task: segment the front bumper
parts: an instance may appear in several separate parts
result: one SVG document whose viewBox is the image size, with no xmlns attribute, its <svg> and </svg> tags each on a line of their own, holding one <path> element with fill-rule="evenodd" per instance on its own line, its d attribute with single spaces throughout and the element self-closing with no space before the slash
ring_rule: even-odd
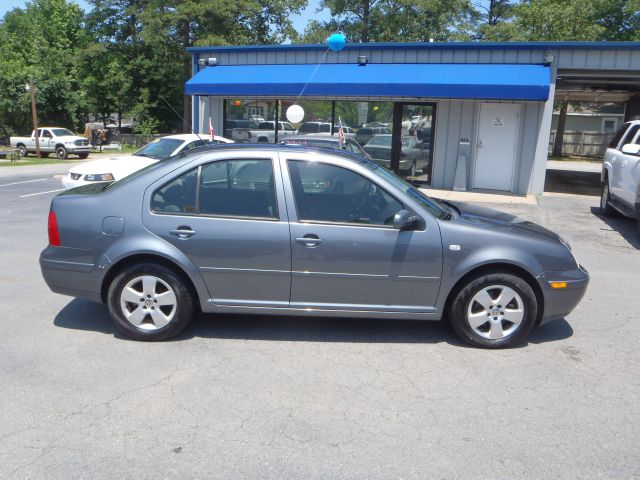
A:
<svg viewBox="0 0 640 480">
<path fill-rule="evenodd" d="M 62 179 L 62 184 L 63 186 L 66 190 L 91 183 L 98 183 L 96 182 L 88 182 L 84 180 L 81 179 L 85 177 L 83 173 L 80 178 L 80 179 L 76 180 L 72 179 L 69 175 L 64 176 Z"/>
<path fill-rule="evenodd" d="M 87 153 L 87 154 L 91 152 L 91 146 L 89 146 L 65 145 L 65 149 L 66 149 L 68 153 L 79 154 L 83 153 Z"/>
<path fill-rule="evenodd" d="M 589 281 L 589 274 L 584 267 L 580 266 L 575 270 L 563 272 L 546 272 L 538 277 L 539 282 L 542 286 L 545 304 L 544 307 L 544 312 L 540 322 L 542 324 L 555 320 L 564 318 L 569 315 L 582 299 L 587 289 Z M 566 282 L 566 288 L 558 289 L 552 289 L 549 282 Z"/>
</svg>

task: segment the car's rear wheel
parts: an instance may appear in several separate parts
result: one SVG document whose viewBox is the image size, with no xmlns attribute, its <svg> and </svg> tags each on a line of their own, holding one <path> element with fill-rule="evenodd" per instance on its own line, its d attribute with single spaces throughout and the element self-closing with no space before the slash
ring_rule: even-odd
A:
<svg viewBox="0 0 640 480">
<path fill-rule="evenodd" d="M 608 216 L 613 216 L 618 212 L 610 205 L 611 197 L 609 184 L 606 178 L 602 185 L 602 188 L 600 202 L 600 208 L 603 215 Z"/>
<path fill-rule="evenodd" d="M 115 277 L 110 286 L 108 293 L 108 305 L 111 316 L 116 326 L 128 336 L 137 340 L 156 341 L 168 339 L 178 334 L 189 322 L 193 316 L 194 306 L 193 298 L 185 286 L 185 281 L 171 269 L 152 263 L 143 263 L 126 268 Z"/>
<path fill-rule="evenodd" d="M 28 155 L 28 151 L 24 145 L 18 145 L 19 153 L 20 157 L 27 157 Z"/>
<path fill-rule="evenodd" d="M 527 281 L 518 276 L 508 273 L 492 273 L 479 276 L 472 279 L 458 291 L 451 305 L 449 315 L 452 326 L 461 339 L 473 346 L 488 348 L 507 348 L 521 343 L 531 331 L 537 318 L 538 304 L 535 293 Z"/>
<path fill-rule="evenodd" d="M 66 159 L 68 158 L 68 154 L 66 148 L 63 146 L 58 146 L 57 148 L 56 146 L 55 152 L 58 159 Z"/>
</svg>

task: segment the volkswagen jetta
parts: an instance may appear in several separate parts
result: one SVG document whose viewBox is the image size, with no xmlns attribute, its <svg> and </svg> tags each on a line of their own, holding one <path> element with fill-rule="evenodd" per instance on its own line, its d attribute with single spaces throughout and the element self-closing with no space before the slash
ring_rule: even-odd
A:
<svg viewBox="0 0 640 480">
<path fill-rule="evenodd" d="M 495 348 L 521 343 L 536 325 L 567 316 L 583 297 L 589 278 L 561 237 L 529 221 L 484 208 L 435 200 L 369 160 L 343 151 L 284 145 L 228 146 L 195 149 L 186 155 L 150 165 L 120 181 L 87 185 L 66 191 L 53 199 L 49 215 L 49 244 L 39 260 L 46 283 L 55 292 L 105 303 L 116 325 L 128 336 L 141 340 L 163 340 L 180 333 L 198 309 L 204 312 L 282 314 L 428 320 L 449 319 L 458 335 L 471 345 Z"/>
</svg>

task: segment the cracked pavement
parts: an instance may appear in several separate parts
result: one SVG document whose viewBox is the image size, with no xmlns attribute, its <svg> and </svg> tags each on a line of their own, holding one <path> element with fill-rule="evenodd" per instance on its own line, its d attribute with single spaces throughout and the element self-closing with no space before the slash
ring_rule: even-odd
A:
<svg viewBox="0 0 640 480">
<path fill-rule="evenodd" d="M 567 238 L 593 278 L 580 306 L 567 319 L 536 329 L 527 344 L 509 351 L 483 351 L 462 346 L 446 323 L 253 316 L 199 316 L 177 340 L 152 344 L 135 342 L 116 336 L 104 306 L 51 293 L 41 279 L 37 259 L 46 242 L 46 215 L 52 194 L 20 198 L 15 187 L 0 188 L 0 210 L 4 228 L 0 241 L 0 308 L 3 328 L 0 355 L 0 479 L 43 478 L 408 478 L 640 478 L 640 382 L 638 378 L 640 350 L 638 275 L 640 269 L 639 240 L 633 222 L 621 218 L 605 220 L 598 215 L 598 197 L 552 195 L 541 197 L 539 205 L 502 205 L 498 207 L 547 226 Z M 37 174 L 25 168 L 0 173 L 3 183 Z"/>
</svg>

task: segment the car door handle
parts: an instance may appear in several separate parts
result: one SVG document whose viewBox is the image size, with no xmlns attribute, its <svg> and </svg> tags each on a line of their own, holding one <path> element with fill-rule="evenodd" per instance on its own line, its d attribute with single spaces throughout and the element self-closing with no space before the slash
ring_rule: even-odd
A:
<svg viewBox="0 0 640 480">
<path fill-rule="evenodd" d="M 181 226 L 176 229 L 172 230 L 169 231 L 169 233 L 180 238 L 184 239 L 189 238 L 196 234 L 196 231 L 193 230 L 189 227 L 185 226 Z"/>
<path fill-rule="evenodd" d="M 322 243 L 322 239 L 320 239 L 317 235 L 309 234 L 310 235 L 306 235 L 303 237 L 298 237 L 296 238 L 296 242 L 305 246 L 310 247 L 314 247 Z"/>
</svg>

